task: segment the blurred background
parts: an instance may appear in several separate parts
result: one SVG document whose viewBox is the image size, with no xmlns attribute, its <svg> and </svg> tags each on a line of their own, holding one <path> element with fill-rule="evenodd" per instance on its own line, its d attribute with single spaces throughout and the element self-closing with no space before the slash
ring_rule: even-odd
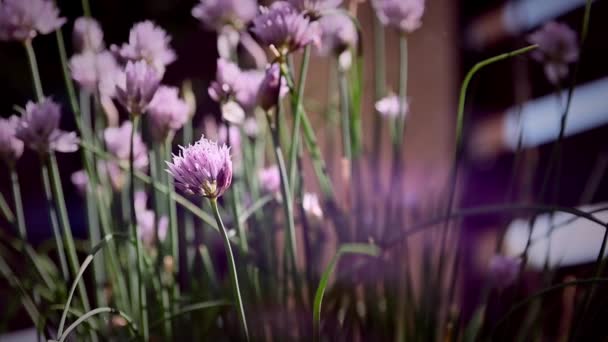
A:
<svg viewBox="0 0 608 342">
<path fill-rule="evenodd" d="M 608 162 L 608 84 L 608 45 L 605 35 L 608 30 L 608 2 L 597 0 L 593 6 L 589 36 L 575 81 L 574 98 L 588 94 L 582 101 L 589 106 L 574 106 L 568 121 L 578 128 L 565 134 L 558 174 L 549 183 L 547 192 L 541 190 L 561 114 L 554 101 L 555 86 L 547 81 L 542 65 L 528 56 L 517 57 L 491 66 L 477 74 L 470 87 L 466 105 L 465 136 L 467 140 L 458 188 L 457 207 L 461 208 L 510 202 L 550 203 L 565 206 L 577 206 L 602 203 L 608 201 L 608 182 L 604 177 Z M 584 0 L 427 0 L 422 28 L 409 38 L 409 77 L 408 98 L 410 102 L 405 141 L 405 184 L 403 190 L 404 206 L 426 212 L 441 204 L 454 152 L 456 108 L 460 83 L 467 71 L 479 60 L 527 45 L 527 36 L 547 22 L 560 21 L 580 33 Z M 132 24 L 145 19 L 153 20 L 173 37 L 171 44 L 179 59 L 168 67 L 164 82 L 178 86 L 186 79 L 192 79 L 197 100 L 195 123 L 203 124 L 203 117 L 219 117 L 219 108 L 207 95 L 207 83 L 215 77 L 217 53 L 215 33 L 206 31 L 191 14 L 195 0 L 150 0 L 128 1 L 91 1 L 93 15 L 102 25 L 107 45 L 118 44 L 126 40 Z M 375 60 L 374 14 L 368 1 L 345 1 L 361 22 L 365 60 L 364 77 L 363 129 L 367 153 L 380 140 L 371 132 L 374 121 L 375 63 L 386 63 L 387 93 L 398 90 L 398 36 L 387 29 L 385 61 Z M 484 215 L 462 220 L 466 253 L 464 258 L 462 289 L 465 312 L 474 306 L 478 297 L 480 279 L 494 250 L 498 233 L 510 225 L 515 218 L 511 215 Z M 314 127 L 319 135 L 333 178 L 340 179 L 339 153 L 327 103 L 336 102 L 330 62 L 313 57 L 306 92 Z M 13 106 L 22 106 L 33 97 L 26 57 L 21 44 L 1 42 L 0 48 L 0 113 L 4 118 L 14 113 Z M 51 232 L 38 173 L 38 162 L 32 153 L 26 153 L 18 165 L 30 237 L 35 244 L 50 238 Z M 65 112 L 69 111 L 54 35 L 47 35 L 36 38 L 35 46 L 46 93 L 62 104 Z M 76 237 L 86 236 L 84 204 L 69 181 L 71 173 L 81 168 L 78 154 L 58 155 L 70 216 Z M 381 189 L 388 188 L 389 144 L 384 138 L 380 155 L 368 156 L 377 164 L 370 176 L 382 179 Z M 79 1 L 57 1 L 61 14 L 68 19 L 63 34 L 69 38 L 74 20 L 82 14 Z M 593 247 L 587 256 L 564 264 L 559 277 L 575 275 L 595 260 Z M 518 150 L 519 131 L 507 130 L 507 122 L 521 116 L 526 137 Z M 7 170 L 0 168 L 0 192 L 10 194 Z M 62 127 L 74 129 L 71 115 L 63 115 Z M 3 295 L 6 284 L 0 281 L 0 311 L 5 311 Z M 20 327 L 19 317 L 9 324 L 11 330 Z M 345 193 L 344 185 L 336 181 L 337 193 Z M 527 119 L 535 129 L 526 130 Z M 388 136 L 388 127 L 384 127 L 382 137 Z M 589 245 L 581 244 L 577 248 L 588 249 Z M 588 234 L 582 227 L 578 234 Z"/>
</svg>

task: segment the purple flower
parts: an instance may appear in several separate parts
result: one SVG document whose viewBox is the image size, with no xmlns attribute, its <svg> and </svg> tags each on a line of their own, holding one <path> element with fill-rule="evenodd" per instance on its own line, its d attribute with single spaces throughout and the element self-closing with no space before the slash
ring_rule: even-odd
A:
<svg viewBox="0 0 608 342">
<path fill-rule="evenodd" d="M 221 30 L 224 26 L 229 25 L 239 30 L 246 26 L 248 22 L 254 18 L 257 12 L 257 2 L 254 0 L 201 0 L 192 10 L 192 15 L 203 23 L 208 29 L 217 31 Z"/>
<path fill-rule="evenodd" d="M 60 18 L 58 10 L 52 1 L 42 0 L 0 0 L 0 40 L 7 40 L 25 41 L 29 39 L 33 39 L 37 34 L 47 34 L 61 27 L 66 22 L 65 18 Z"/>
<path fill-rule="evenodd" d="M 116 92 L 116 84 L 120 73 L 120 69 L 113 55 L 108 51 L 104 51 L 97 53 L 90 51 L 86 51 L 82 53 L 74 55 L 70 58 L 69 65 L 72 78 L 76 81 L 81 88 L 91 93 L 98 91 L 103 95 L 113 97 Z"/>
<path fill-rule="evenodd" d="M 318 17 L 322 14 L 321 12 L 333 9 L 339 7 L 343 0 L 288 0 L 292 5 L 300 11 L 303 12 L 314 17 Z"/>
<path fill-rule="evenodd" d="M 112 161 L 97 161 L 97 172 L 100 178 L 107 178 L 111 182 L 112 188 L 116 191 L 121 190 L 124 184 L 125 176 L 123 171 L 117 163 Z M 73 173 L 71 177 L 72 184 L 76 187 L 79 193 L 83 194 L 86 192 L 89 181 L 88 176 L 85 170 L 80 170 Z"/>
<path fill-rule="evenodd" d="M 116 53 L 123 59 L 127 61 L 144 61 L 156 68 L 159 73 L 163 74 L 166 66 L 176 60 L 176 55 L 169 45 L 171 38 L 163 29 L 157 26 L 152 21 L 144 21 L 134 25 L 129 34 L 129 43 L 122 44 L 122 47 L 112 46 L 112 50 Z"/>
<path fill-rule="evenodd" d="M 70 178 L 72 183 L 80 194 L 84 194 L 86 193 L 89 180 L 87 174 L 85 170 L 80 170 L 73 173 L 72 174 Z"/>
<path fill-rule="evenodd" d="M 12 165 L 20 158 L 23 153 L 24 147 L 24 143 L 16 137 L 16 132 L 19 122 L 19 118 L 14 115 L 6 119 L 0 117 L 0 159 L 3 159 L 7 164 Z"/>
<path fill-rule="evenodd" d="M 321 34 L 321 39 L 318 48 L 319 55 L 326 56 L 332 53 L 338 55 L 344 51 L 356 45 L 358 40 L 358 33 L 356 28 L 350 17 L 341 13 L 339 13 L 326 15 L 321 17 L 318 22 L 320 26 Z"/>
<path fill-rule="evenodd" d="M 571 28 L 564 24 L 555 22 L 548 22 L 540 29 L 529 36 L 528 41 L 532 44 L 537 44 L 538 48 L 533 52 L 532 57 L 539 62 L 544 63 L 545 73 L 548 80 L 553 84 L 557 84 L 568 76 L 568 64 L 578 61 L 579 51 L 578 36 Z"/>
<path fill-rule="evenodd" d="M 126 121 L 119 127 L 109 127 L 104 130 L 104 138 L 107 149 L 110 153 L 120 161 L 125 162 L 129 160 L 130 148 L 129 144 L 132 127 L 132 123 L 130 121 Z M 144 170 L 148 165 L 148 154 L 147 149 L 140 136 L 136 131 L 133 141 L 134 167 L 139 170 Z"/>
<path fill-rule="evenodd" d="M 494 255 L 490 261 L 488 275 L 493 286 L 499 288 L 504 288 L 508 287 L 514 283 L 518 276 L 521 262 L 522 260 L 514 258 L 501 255 Z"/>
<path fill-rule="evenodd" d="M 421 27 L 421 18 L 424 12 L 425 6 L 425 0 L 372 0 L 372 4 L 375 10 L 377 16 L 383 25 L 391 27 L 403 33 L 410 33 Z"/>
<path fill-rule="evenodd" d="M 168 168 L 168 172 L 174 177 L 176 187 L 187 193 L 212 198 L 220 197 L 227 190 L 231 183 L 232 179 L 232 163 L 230 153 L 230 148 L 225 145 L 219 145 L 215 142 L 208 140 L 203 137 L 193 145 L 186 147 L 179 146 L 181 150 L 179 155 L 173 155 L 173 162 L 167 162 Z"/>
<path fill-rule="evenodd" d="M 156 216 L 154 211 L 147 209 L 146 202 L 147 204 L 147 194 L 142 191 L 135 192 L 135 203 L 138 237 L 143 241 L 145 246 L 152 247 L 156 240 L 156 234 L 155 230 Z M 162 216 L 158 221 L 156 225 L 159 240 L 164 241 L 167 235 L 168 219 L 166 216 Z"/>
<path fill-rule="evenodd" d="M 284 1 L 278 1 L 273 3 L 270 7 L 260 7 L 261 12 L 253 21 L 253 26 L 252 31 L 264 44 L 273 46 L 276 50 L 275 52 L 282 56 L 299 49 L 311 43 L 318 43 L 320 34 L 317 22 L 312 22 L 289 3 Z"/>
<path fill-rule="evenodd" d="M 142 114 L 146 111 L 148 105 L 154 96 L 159 86 L 161 78 L 158 72 L 152 67 L 143 61 L 133 62 L 129 61 L 126 66 L 124 74 L 120 75 L 116 87 L 117 98 L 121 104 L 133 115 Z"/>
<path fill-rule="evenodd" d="M 265 77 L 265 72 L 261 70 L 249 70 L 241 72 L 238 78 L 236 86 L 235 100 L 246 112 L 251 113 L 257 105 L 257 96 L 261 85 Z"/>
<path fill-rule="evenodd" d="M 404 114 L 408 115 L 407 114 L 409 107 L 407 100 L 400 101 L 399 96 L 395 95 L 390 95 L 376 102 L 375 109 L 383 116 L 389 118 L 396 118 L 400 115 L 401 111 L 401 105 L 405 106 L 404 110 Z"/>
<path fill-rule="evenodd" d="M 260 129 L 257 120 L 254 116 L 251 116 L 246 118 L 243 124 L 243 130 L 246 135 L 251 138 L 254 138 L 258 136 Z"/>
<path fill-rule="evenodd" d="M 78 150 L 79 139 L 74 132 L 66 132 L 59 129 L 59 124 L 61 115 L 60 106 L 49 98 L 45 98 L 39 103 L 27 102 L 26 109 L 17 126 L 16 133 L 17 138 L 21 139 L 28 147 L 42 154 L 45 154 L 51 151 L 64 152 L 73 152 Z"/>
<path fill-rule="evenodd" d="M 274 62 L 267 70 L 258 92 L 257 99 L 259 106 L 266 111 L 268 111 L 276 105 L 278 97 L 284 95 L 289 91 L 285 79 L 281 78 L 279 65 Z"/>
<path fill-rule="evenodd" d="M 149 119 L 151 132 L 157 140 L 162 141 L 170 134 L 180 129 L 185 124 L 188 119 L 189 111 L 189 106 L 185 101 L 179 98 L 178 90 L 176 87 L 160 86 L 149 105 L 147 118 Z"/>
<path fill-rule="evenodd" d="M 88 17 L 80 17 L 74 22 L 73 35 L 73 43 L 75 51 L 83 52 L 87 51 L 98 52 L 104 50 L 104 35 L 100 25 L 95 19 Z"/>
<path fill-rule="evenodd" d="M 277 193 L 280 189 L 281 181 L 278 166 L 274 165 L 269 167 L 259 170 L 258 175 L 258 180 L 260 184 L 262 190 L 266 193 Z"/>
<path fill-rule="evenodd" d="M 223 58 L 219 58 L 217 62 L 216 79 L 211 84 L 208 90 L 209 96 L 217 102 L 222 102 L 227 100 L 236 93 L 237 81 L 241 71 L 237 65 Z"/>
</svg>

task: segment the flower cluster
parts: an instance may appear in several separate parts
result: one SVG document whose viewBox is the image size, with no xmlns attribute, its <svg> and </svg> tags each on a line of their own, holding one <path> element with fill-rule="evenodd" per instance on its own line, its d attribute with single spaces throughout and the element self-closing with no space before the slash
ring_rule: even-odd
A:
<svg viewBox="0 0 608 342">
<path fill-rule="evenodd" d="M 255 17 L 257 10 L 257 2 L 254 0 L 201 0 L 192 10 L 192 15 L 199 20 L 209 29 L 219 31 L 225 26 L 231 26 L 238 30 L 242 29 Z"/>
<path fill-rule="evenodd" d="M 413 32 L 421 26 L 421 20 L 425 7 L 425 0 L 372 0 L 372 4 L 379 20 L 386 26 L 391 27 L 404 34 Z"/>
<path fill-rule="evenodd" d="M 4 160 L 7 164 L 12 165 L 21 157 L 24 149 L 24 143 L 16 137 L 16 132 L 19 122 L 19 118 L 16 116 L 12 116 L 6 119 L 0 117 L 0 159 Z"/>
<path fill-rule="evenodd" d="M 190 108 L 186 102 L 179 98 L 178 89 L 174 87 L 166 86 L 160 86 L 148 106 L 148 117 L 152 134 L 158 141 L 163 141 L 167 136 L 171 135 L 185 124 L 189 117 Z"/>
<path fill-rule="evenodd" d="M 176 187 L 188 194 L 192 194 L 212 198 L 220 197 L 230 186 L 232 179 L 232 164 L 229 147 L 225 145 L 219 145 L 215 142 L 208 140 L 204 136 L 193 145 L 181 148 L 179 155 L 174 155 L 172 162 L 167 162 L 168 168 L 168 172 L 174 177 Z"/>
<path fill-rule="evenodd" d="M 74 22 L 73 35 L 73 41 L 74 49 L 79 52 L 89 51 L 96 52 L 102 51 L 104 48 L 104 35 L 100 25 L 95 19 L 88 17 L 80 17 Z"/>
<path fill-rule="evenodd" d="M 124 73 L 120 74 L 118 80 L 116 87 L 117 99 L 131 114 L 136 115 L 142 114 L 146 111 L 149 104 L 153 98 L 160 84 L 161 76 L 155 69 L 143 61 L 133 62 L 129 61 L 126 66 Z"/>
<path fill-rule="evenodd" d="M 409 105 L 406 99 L 401 99 L 396 95 L 390 95 L 376 102 L 375 107 L 378 113 L 384 117 L 389 118 L 396 118 L 400 116 L 403 109 L 403 114 L 406 115 L 409 109 Z"/>
<path fill-rule="evenodd" d="M 166 216 L 160 217 L 156 222 L 156 215 L 154 211 L 147 208 L 147 194 L 142 191 L 135 192 L 135 203 L 137 226 L 137 230 L 138 238 L 142 240 L 145 246 L 151 247 L 155 243 L 157 236 L 159 241 L 165 241 L 167 234 L 169 221 Z"/>
<path fill-rule="evenodd" d="M 2 0 L 0 3 L 0 40 L 7 40 L 24 41 L 32 39 L 38 34 L 47 34 L 54 31 L 62 26 L 66 22 L 65 18 L 59 17 L 59 11 L 51 0 Z"/>
<path fill-rule="evenodd" d="M 126 121 L 119 127 L 109 127 L 104 130 L 104 140 L 108 151 L 118 160 L 124 162 L 129 162 L 130 146 L 129 142 L 132 129 L 132 124 L 130 121 Z M 141 137 L 138 133 L 135 133 L 133 143 L 134 169 L 144 170 L 148 165 L 148 151 Z"/>
<path fill-rule="evenodd" d="M 544 64 L 545 75 L 550 82 L 557 85 L 562 80 L 566 78 L 568 74 L 568 65 L 577 61 L 579 54 L 579 47 L 577 34 L 571 28 L 564 24 L 555 22 L 549 22 L 540 29 L 529 36 L 528 41 L 532 44 L 537 44 L 538 48 L 533 52 L 532 57 L 536 60 Z"/>
</svg>

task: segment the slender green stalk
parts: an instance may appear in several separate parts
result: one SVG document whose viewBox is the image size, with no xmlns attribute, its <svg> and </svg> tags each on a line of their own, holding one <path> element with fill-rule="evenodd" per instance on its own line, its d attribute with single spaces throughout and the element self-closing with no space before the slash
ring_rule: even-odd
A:
<svg viewBox="0 0 608 342">
<path fill-rule="evenodd" d="M 4 217 L 8 222 L 8 223 L 13 224 L 15 223 L 15 214 L 13 213 L 4 196 L 1 192 L 0 194 L 0 210 L 2 213 Z"/>
<path fill-rule="evenodd" d="M 9 285 L 18 289 L 22 298 L 21 297 L 22 304 L 33 323 L 36 327 L 38 332 L 43 332 L 40 325 L 41 319 L 41 315 L 33 300 L 30 297 L 28 293 L 25 289 L 17 276 L 13 272 L 10 267 L 0 253 L 0 274 L 8 281 Z"/>
<path fill-rule="evenodd" d="M 339 78 L 340 100 L 341 119 L 342 137 L 343 157 L 350 161 L 352 157 L 350 127 L 350 111 L 349 107 L 350 99 L 349 101 L 348 82 L 346 72 L 342 71 L 339 71 Z"/>
<path fill-rule="evenodd" d="M 177 215 L 176 204 L 171 195 L 171 192 L 168 192 L 166 198 L 167 196 L 167 201 L 169 217 L 169 238 L 171 249 L 171 254 L 173 258 L 175 270 L 176 273 L 179 274 L 179 250 L 177 220 Z M 168 137 L 165 142 L 163 152 L 163 160 L 170 158 L 171 154 L 172 138 Z M 171 179 L 168 175 L 164 177 L 165 185 L 170 191 L 174 191 L 174 187 Z"/>
<path fill-rule="evenodd" d="M 136 332 L 138 332 L 131 318 L 122 311 L 107 307 L 101 307 L 89 311 L 80 317 L 73 323 L 68 327 L 58 340 L 58 342 L 64 342 L 73 331 L 81 324 L 85 321 L 96 315 L 104 313 L 109 313 L 113 314 L 118 315 L 125 319 L 129 327 Z"/>
<path fill-rule="evenodd" d="M 374 16 L 374 76 L 375 101 L 380 100 L 385 94 L 386 83 L 385 52 L 385 36 L 384 27 L 377 17 Z M 381 138 L 383 121 L 381 116 L 377 112 L 374 116 L 373 133 L 373 138 L 374 144 L 372 157 L 376 159 L 380 152 L 382 137 Z M 372 160 L 371 166 L 376 166 L 374 160 Z"/>
<path fill-rule="evenodd" d="M 24 44 L 27 54 L 32 77 L 32 80 L 37 100 L 40 101 L 44 98 L 44 95 L 40 78 L 40 74 L 39 72 L 38 65 L 35 53 L 32 45 L 32 41 L 29 39 L 24 42 Z"/>
<path fill-rule="evenodd" d="M 221 217 L 217 203 L 217 199 L 210 197 L 209 202 L 221 233 L 229 264 L 232 289 L 237 308 L 239 320 L 240 321 L 245 339 L 249 342 L 249 335 L 243 303 L 241 296 L 236 265 L 229 238 Z"/>
<path fill-rule="evenodd" d="M 80 122 L 78 102 L 74 85 L 71 78 L 68 64 L 68 60 L 63 36 L 61 28 L 56 30 L 56 37 L 61 64 L 64 81 L 68 95 L 70 106 L 72 111 L 74 115 L 75 121 L 80 131 Z"/>
<path fill-rule="evenodd" d="M 17 220 L 16 219 L 19 235 L 24 241 L 27 240 L 27 236 L 25 220 L 22 201 L 20 188 L 18 175 L 14 167 L 11 167 L 10 174 L 11 174 L 11 178 L 13 194 L 15 209 Z"/>
<path fill-rule="evenodd" d="M 82 5 L 83 11 L 84 16 L 89 17 L 91 17 L 92 14 L 89 1 L 87 0 L 83 0 L 81 1 Z"/>
<path fill-rule="evenodd" d="M 144 258 L 140 239 L 138 238 L 137 229 L 137 221 L 135 203 L 135 179 L 134 156 L 134 139 L 140 119 L 140 115 L 136 113 L 131 113 L 132 129 L 130 137 L 129 154 L 129 193 L 130 217 L 131 231 L 136 242 L 136 268 L 137 274 L 136 281 L 137 295 L 139 306 L 142 335 L 145 342 L 149 339 L 147 303 L 146 292 L 146 285 L 143 276 Z"/>
</svg>

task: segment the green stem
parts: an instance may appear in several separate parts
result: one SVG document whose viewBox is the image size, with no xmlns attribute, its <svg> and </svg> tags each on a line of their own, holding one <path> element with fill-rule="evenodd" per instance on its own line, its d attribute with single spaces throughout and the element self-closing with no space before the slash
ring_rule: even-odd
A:
<svg viewBox="0 0 608 342">
<path fill-rule="evenodd" d="M 89 2 L 88 0 L 82 0 L 81 3 L 82 3 L 83 11 L 84 16 L 89 17 L 93 16 L 92 15 L 92 14 Z"/>
<path fill-rule="evenodd" d="M 347 76 L 345 71 L 339 71 L 340 104 L 341 116 L 342 139 L 343 151 L 343 157 L 350 161 L 352 158 L 351 142 L 350 129 L 350 117 L 349 102 L 348 81 Z"/>
<path fill-rule="evenodd" d="M 139 290 L 137 295 L 139 306 L 142 334 L 144 341 L 148 341 L 149 337 L 148 324 L 147 301 L 146 296 L 146 286 L 143 280 L 143 253 L 141 243 L 137 233 L 137 221 L 135 203 L 135 180 L 134 157 L 134 139 L 140 119 L 140 114 L 133 113 L 131 114 L 132 128 L 129 144 L 129 191 L 131 231 L 136 242 L 136 266 L 137 274 L 135 287 Z"/>
<path fill-rule="evenodd" d="M 175 270 L 176 273 L 179 274 L 179 250 L 177 220 L 177 215 L 176 204 L 171 195 L 171 192 L 168 192 L 166 198 L 167 198 L 169 218 L 169 236 L 171 248 L 171 253 L 173 258 Z M 168 137 L 165 142 L 163 153 L 163 158 L 170 158 L 171 154 L 172 138 Z M 174 191 L 174 187 L 170 177 L 167 175 L 164 177 L 165 185 L 170 191 Z"/>
<path fill-rule="evenodd" d="M 44 95 L 42 87 L 38 65 L 35 53 L 32 45 L 32 41 L 29 39 L 24 42 L 24 45 L 27 53 L 32 79 L 37 100 L 40 101 L 44 98 Z"/>
<path fill-rule="evenodd" d="M 229 264 L 232 289 L 233 290 L 234 300 L 236 301 L 239 319 L 243 330 L 243 333 L 247 341 L 249 341 L 249 335 L 243 303 L 241 296 L 236 265 L 229 238 L 221 217 L 217 203 L 217 199 L 210 197 L 209 201 L 216 221 L 221 233 Z"/>
<path fill-rule="evenodd" d="M 14 200 L 15 210 L 17 221 L 16 219 L 19 235 L 24 241 L 27 240 L 27 236 L 25 220 L 23 209 L 23 205 L 22 200 L 20 188 L 18 175 L 14 167 L 10 170 L 11 176 L 12 187 Z"/>
<path fill-rule="evenodd" d="M 80 128 L 79 110 L 77 97 L 74 85 L 71 78 L 70 73 L 63 35 L 60 27 L 59 29 L 56 30 L 56 37 L 61 64 L 64 81 L 68 95 L 70 106 L 75 118 L 76 125 Z"/>
<path fill-rule="evenodd" d="M 2 193 L 0 193 L 0 210 L 2 213 L 5 219 L 11 224 L 15 224 L 15 216 Z"/>
<path fill-rule="evenodd" d="M 384 27 L 377 17 L 374 15 L 374 69 L 375 101 L 380 100 L 385 94 L 386 81 L 385 54 L 385 36 Z M 377 112 L 374 116 L 373 135 L 374 141 L 372 158 L 378 158 L 380 152 L 382 137 L 381 139 L 383 119 Z M 375 167 L 375 160 L 372 160 L 372 167 Z"/>
</svg>

